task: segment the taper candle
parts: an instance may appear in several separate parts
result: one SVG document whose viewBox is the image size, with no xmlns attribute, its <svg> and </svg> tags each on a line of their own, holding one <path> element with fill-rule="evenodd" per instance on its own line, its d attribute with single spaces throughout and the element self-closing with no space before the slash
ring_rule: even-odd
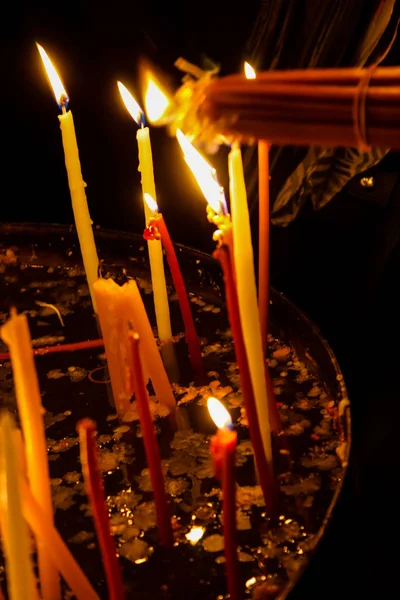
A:
<svg viewBox="0 0 400 600">
<path fill-rule="evenodd" d="M 86 186 L 82 176 L 77 142 L 72 112 L 67 110 L 69 99 L 62 83 L 56 71 L 44 49 L 37 43 L 38 49 L 57 102 L 62 109 L 62 113 L 59 117 L 66 167 L 75 223 L 82 255 L 83 262 L 94 309 L 97 313 L 95 298 L 93 292 L 93 285 L 98 277 L 98 267 L 99 263 L 85 190 Z"/>
</svg>

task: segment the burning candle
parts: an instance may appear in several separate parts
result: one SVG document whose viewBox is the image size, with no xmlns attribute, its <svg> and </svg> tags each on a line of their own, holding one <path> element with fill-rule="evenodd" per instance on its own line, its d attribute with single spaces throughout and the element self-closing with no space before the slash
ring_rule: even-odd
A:
<svg viewBox="0 0 400 600">
<path fill-rule="evenodd" d="M 15 308 L 11 313 L 11 317 L 0 330 L 0 335 L 8 346 L 10 353 L 17 404 L 24 438 L 26 446 L 26 453 L 28 477 L 34 498 L 42 509 L 49 523 L 54 522 L 47 455 L 47 447 L 43 419 L 43 409 L 37 375 L 33 355 L 30 334 L 26 315 L 16 315 Z M 60 597 L 59 580 L 57 572 L 54 568 L 51 554 L 48 549 L 42 544 L 40 539 L 36 539 L 38 551 L 39 573 L 43 600 L 55 600 Z"/>
<path fill-rule="evenodd" d="M 36 600 L 37 594 L 30 553 L 30 540 L 28 531 L 22 511 L 22 496 L 19 481 L 19 473 L 17 451 L 14 444 L 13 435 L 15 428 L 14 420 L 9 413 L 5 411 L 0 418 L 0 517 L 2 537 L 6 565 L 7 583 L 10 600 Z"/>
<path fill-rule="evenodd" d="M 153 243 L 148 243 L 149 260 L 150 264 L 154 303 L 158 333 L 160 340 L 165 341 L 170 340 L 172 336 L 170 318 L 170 314 L 164 268 L 163 255 L 161 242 L 158 240 Z M 137 124 L 142 126 L 137 133 L 137 139 L 139 155 L 139 171 L 141 172 L 142 194 L 149 194 L 155 199 L 156 195 L 153 166 L 152 153 L 149 128 L 144 126 L 144 114 L 142 110 L 127 88 L 120 82 L 117 83 L 122 98 L 128 111 Z M 146 228 L 152 213 L 144 201 L 145 221 Z"/>
<path fill-rule="evenodd" d="M 213 460 L 215 476 L 222 481 L 223 504 L 224 551 L 226 560 L 226 568 L 229 594 L 231 600 L 239 600 L 242 596 L 240 589 L 237 553 L 236 526 L 236 492 L 235 469 L 235 460 L 237 440 L 237 433 L 233 431 L 231 418 L 227 410 L 217 399 L 210 397 L 208 401 L 208 409 L 212 418 L 218 429 L 217 433 L 211 440 L 211 451 Z"/>
<path fill-rule="evenodd" d="M 157 203 L 149 194 L 145 194 L 145 200 L 151 215 L 144 237 L 156 241 L 159 237 L 164 248 L 178 298 L 184 324 L 190 359 L 192 364 L 194 373 L 200 378 L 204 378 L 204 370 L 200 346 L 194 323 L 185 285 L 174 247 L 167 228 L 163 215 L 159 212 Z"/>
<path fill-rule="evenodd" d="M 270 233 L 269 196 L 269 143 L 264 140 L 258 140 L 258 191 L 259 213 L 258 266 L 258 301 L 264 356 L 266 352 L 268 325 L 269 293 L 269 255 Z M 244 67 L 245 75 L 247 79 L 256 79 L 256 73 L 252 66 L 246 61 Z"/>
<path fill-rule="evenodd" d="M 270 465 L 272 468 L 272 456 L 269 405 L 267 392 L 265 363 L 259 317 L 256 286 L 254 272 L 254 263 L 250 223 L 243 169 L 241 150 L 238 145 L 234 144 L 229 155 L 230 196 L 231 202 L 233 245 L 235 274 L 241 324 L 256 405 L 265 454 Z"/>
<path fill-rule="evenodd" d="M 72 112 L 67 110 L 69 99 L 60 78 L 44 49 L 37 43 L 38 49 L 58 104 L 62 110 L 62 115 L 59 116 L 66 167 L 74 217 L 77 232 L 90 293 L 95 312 L 97 312 L 95 298 L 93 292 L 93 285 L 98 277 L 98 264 L 99 264 L 85 190 L 86 184 L 83 180 L 73 119 Z"/>
<path fill-rule="evenodd" d="M 133 376 L 136 402 L 142 430 L 144 446 L 149 467 L 152 486 L 156 510 L 157 523 L 159 528 L 161 541 L 165 548 L 173 547 L 174 540 L 171 523 L 170 511 L 166 492 L 159 450 L 149 406 L 148 398 L 142 371 L 139 349 L 139 336 L 135 331 L 129 334 L 131 365 Z"/>
</svg>

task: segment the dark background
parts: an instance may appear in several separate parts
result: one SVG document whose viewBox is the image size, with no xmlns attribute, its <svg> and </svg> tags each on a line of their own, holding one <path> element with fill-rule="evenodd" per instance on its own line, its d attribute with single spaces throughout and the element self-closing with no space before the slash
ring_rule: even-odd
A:
<svg viewBox="0 0 400 600">
<path fill-rule="evenodd" d="M 141 233 L 143 226 L 140 182 L 137 165 L 136 127 L 122 105 L 115 83 L 119 78 L 140 98 L 137 65 L 141 58 L 151 59 L 165 74 L 172 85 L 179 85 L 179 75 L 171 65 L 179 55 L 199 64 L 206 55 L 221 63 L 223 74 L 239 70 L 245 57 L 245 44 L 259 8 L 259 0 L 249 0 L 245 3 L 171 1 L 162 3 L 154 0 L 143 2 L 58 2 L 20 3 L 2 23 L 1 170 L 2 221 L 73 222 L 57 116 L 58 109 L 43 72 L 34 42 L 42 43 L 56 64 L 70 95 L 91 215 L 96 225 Z M 286 229 L 271 229 L 272 283 L 289 296 L 317 322 L 333 347 L 344 372 L 353 406 L 354 430 L 353 459 L 346 486 L 333 521 L 310 568 L 294 592 L 292 598 L 323 598 L 394 595 L 398 554 L 394 541 L 398 533 L 396 485 L 399 457 L 397 445 L 400 401 L 398 381 L 399 297 L 398 289 L 399 267 L 400 198 L 398 154 L 392 153 L 370 172 L 376 180 L 371 190 L 361 187 L 359 175 L 319 214 L 306 207 L 297 221 Z M 174 240 L 209 252 L 213 250 L 212 229 L 205 220 L 205 204 L 185 166 L 176 143 L 164 130 L 151 130 L 158 199 Z M 212 159 L 227 190 L 226 162 L 224 153 Z M 392 54 L 392 64 L 399 64 L 399 44 Z"/>
</svg>

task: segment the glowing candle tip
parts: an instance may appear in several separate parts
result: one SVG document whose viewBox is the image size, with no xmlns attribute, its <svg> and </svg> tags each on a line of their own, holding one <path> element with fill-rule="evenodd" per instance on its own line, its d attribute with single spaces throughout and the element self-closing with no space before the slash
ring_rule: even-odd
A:
<svg viewBox="0 0 400 600">
<path fill-rule="evenodd" d="M 219 429 L 226 428 L 232 428 L 232 420 L 229 413 L 220 401 L 213 397 L 209 397 L 207 402 L 207 406 L 211 417 L 216 425 Z"/>
<path fill-rule="evenodd" d="M 170 101 L 166 94 L 161 89 L 150 75 L 148 74 L 144 100 L 145 102 L 145 109 L 149 120 L 153 123 L 160 121 L 170 105 Z"/>
<path fill-rule="evenodd" d="M 53 90 L 56 100 L 60 107 L 66 107 L 69 101 L 69 97 L 57 72 L 48 55 L 42 46 L 36 43 L 37 48 L 41 57 L 45 70 L 51 86 Z"/>
<path fill-rule="evenodd" d="M 138 125 L 144 125 L 144 113 L 140 106 L 124 84 L 117 80 L 117 85 L 122 99 L 129 113 L 134 120 Z"/>
<path fill-rule="evenodd" d="M 244 64 L 244 69 L 245 77 L 248 79 L 255 79 L 256 77 L 256 73 L 253 67 L 246 61 Z"/>
<path fill-rule="evenodd" d="M 147 193 L 144 193 L 144 199 L 147 205 L 150 210 L 156 213 L 159 211 L 158 205 L 157 203 L 151 195 Z"/>
<path fill-rule="evenodd" d="M 224 191 L 218 182 L 215 169 L 207 162 L 195 148 L 181 130 L 177 128 L 176 136 L 183 153 L 186 162 L 193 174 L 206 200 L 216 214 L 227 214 L 227 209 Z"/>
</svg>

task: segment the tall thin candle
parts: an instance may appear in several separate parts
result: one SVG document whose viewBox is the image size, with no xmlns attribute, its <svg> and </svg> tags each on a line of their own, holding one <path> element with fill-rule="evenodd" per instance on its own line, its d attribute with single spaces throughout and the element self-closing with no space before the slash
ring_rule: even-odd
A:
<svg viewBox="0 0 400 600">
<path fill-rule="evenodd" d="M 139 170 L 141 174 L 141 181 L 143 194 L 149 193 L 155 199 L 156 195 L 150 133 L 149 128 L 143 126 L 144 115 L 142 110 L 127 88 L 119 81 L 118 86 L 121 96 L 128 111 L 137 124 L 142 126 L 137 130 L 137 140 L 139 156 Z M 153 244 L 148 243 L 148 249 L 155 310 L 158 334 L 161 341 L 166 341 L 170 340 L 172 336 L 170 318 L 170 314 L 164 268 L 162 246 L 160 241 Z M 144 201 L 145 223 L 147 227 L 151 212 Z"/>
<path fill-rule="evenodd" d="M 265 505 L 270 516 L 274 513 L 276 501 L 276 486 L 270 466 L 267 462 L 262 440 L 248 362 L 242 334 L 238 301 L 234 279 L 234 274 L 229 245 L 222 243 L 213 254 L 219 260 L 223 270 L 226 299 L 230 324 L 234 343 L 235 353 L 238 365 L 242 391 L 251 440 L 253 447 L 258 476 L 263 493 Z"/>
<path fill-rule="evenodd" d="M 259 214 L 258 267 L 258 300 L 264 355 L 266 354 L 267 343 L 268 323 L 269 295 L 269 257 L 270 235 L 269 194 L 269 145 L 267 141 L 263 140 L 258 140 L 258 192 Z M 247 79 L 256 79 L 256 73 L 252 66 L 246 61 L 243 68 Z"/>
<path fill-rule="evenodd" d="M 7 582 L 10 600 L 35 600 L 37 595 L 30 552 L 30 542 L 28 529 L 23 516 L 19 478 L 18 459 L 16 449 L 13 440 L 13 433 L 15 429 L 15 424 L 11 415 L 5 411 L 0 418 L 0 487 L 2 491 L 0 498 L 0 519 L 6 565 Z"/>
<path fill-rule="evenodd" d="M 143 440 L 149 468 L 156 510 L 156 515 L 162 544 L 167 548 L 172 547 L 174 542 L 169 505 L 165 489 L 165 484 L 162 469 L 161 461 L 155 433 L 142 371 L 139 349 L 139 335 L 135 332 L 129 333 L 129 339 L 131 358 L 131 364 L 134 381 L 135 396 L 143 435 Z"/>
<path fill-rule="evenodd" d="M 232 422 L 229 414 L 219 401 L 211 397 L 208 401 L 208 408 L 211 416 L 218 429 L 217 433 L 211 440 L 211 451 L 213 459 L 215 476 L 222 481 L 223 503 L 223 514 L 224 548 L 229 595 L 231 600 L 241 600 L 243 593 L 240 586 L 237 551 L 236 518 L 236 495 L 235 462 L 237 439 L 237 434 L 232 428 Z"/>
<path fill-rule="evenodd" d="M 121 569 L 117 558 L 115 546 L 110 530 L 109 519 L 105 501 L 103 483 L 98 464 L 99 459 L 97 446 L 95 438 L 96 430 L 96 425 L 91 419 L 83 419 L 77 423 L 77 429 L 80 440 L 80 452 L 82 468 L 86 487 L 93 513 L 96 531 L 100 547 L 107 580 L 108 591 L 110 600 L 124 600 L 125 594 L 121 574 Z"/>
<path fill-rule="evenodd" d="M 98 279 L 98 258 L 85 191 L 86 185 L 82 177 L 80 160 L 73 119 L 72 112 L 67 110 L 69 99 L 62 83 L 55 69 L 45 51 L 38 43 L 38 49 L 42 59 L 57 102 L 62 109 L 62 115 L 59 116 L 65 160 L 74 217 L 87 279 L 94 310 L 97 312 L 95 298 L 93 292 L 93 283 Z"/>
<path fill-rule="evenodd" d="M 231 204 L 234 260 L 238 300 L 243 336 L 252 382 L 264 448 L 269 463 L 272 468 L 272 456 L 269 406 L 265 374 L 265 363 L 260 326 L 254 268 L 254 264 L 250 223 L 241 152 L 240 148 L 234 144 L 229 155 L 230 196 Z"/>
<path fill-rule="evenodd" d="M 151 196 L 145 194 L 146 203 L 151 211 L 152 216 L 149 221 L 149 226 L 145 233 L 144 237 L 156 241 L 159 236 L 166 253 L 167 260 L 175 286 L 184 323 L 190 358 L 193 368 L 195 374 L 200 378 L 204 378 L 204 369 L 199 340 L 196 331 L 183 277 L 179 265 L 175 250 L 162 214 L 158 210 L 158 205 Z"/>
<path fill-rule="evenodd" d="M 28 476 L 33 495 L 42 509 L 50 523 L 54 522 L 47 454 L 47 447 L 43 419 L 43 411 L 39 386 L 33 355 L 30 334 L 26 315 L 17 315 L 14 309 L 10 318 L 0 330 L 0 335 L 8 346 L 10 352 L 18 410 L 25 442 Z M 52 558 L 47 548 L 37 539 L 40 582 L 43 600 L 55 600 L 60 597 L 59 580 L 57 572 L 54 568 Z"/>
</svg>

